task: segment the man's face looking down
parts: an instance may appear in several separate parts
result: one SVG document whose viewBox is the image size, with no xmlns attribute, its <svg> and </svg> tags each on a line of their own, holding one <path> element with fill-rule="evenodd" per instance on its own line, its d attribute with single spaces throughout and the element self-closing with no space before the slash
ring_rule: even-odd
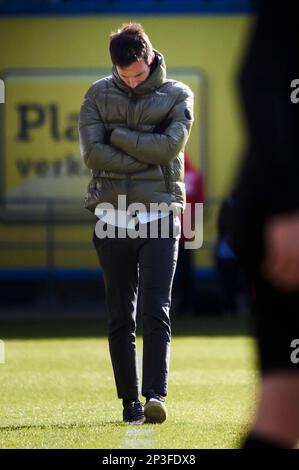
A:
<svg viewBox="0 0 299 470">
<path fill-rule="evenodd" d="M 144 59 L 136 61 L 126 67 L 121 67 L 116 64 L 116 69 L 121 80 L 129 87 L 133 89 L 143 82 L 147 79 L 150 73 L 150 66 L 154 58 L 154 52 L 149 60 L 149 65 L 144 60 Z"/>
</svg>

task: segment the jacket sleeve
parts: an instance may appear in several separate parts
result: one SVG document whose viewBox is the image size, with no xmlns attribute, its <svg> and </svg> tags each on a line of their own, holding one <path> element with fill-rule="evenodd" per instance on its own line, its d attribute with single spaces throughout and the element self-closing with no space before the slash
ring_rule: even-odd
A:
<svg viewBox="0 0 299 470">
<path fill-rule="evenodd" d="M 117 148 L 136 158 L 141 162 L 145 162 L 151 164 L 157 164 L 166 165 L 172 161 L 184 148 L 189 136 L 193 122 L 193 93 L 187 87 L 183 89 L 171 111 L 167 116 L 171 121 L 170 124 L 162 134 L 156 133 L 134 131 L 124 128 L 118 128 L 114 129 L 111 135 L 111 144 Z"/>
<path fill-rule="evenodd" d="M 139 161 L 135 158 L 109 145 L 104 144 L 106 130 L 101 118 L 93 97 L 92 87 L 86 95 L 79 114 L 79 134 L 81 154 L 87 167 L 93 170 L 103 170 L 118 173 L 132 173 L 147 169 L 148 165 Z"/>
</svg>

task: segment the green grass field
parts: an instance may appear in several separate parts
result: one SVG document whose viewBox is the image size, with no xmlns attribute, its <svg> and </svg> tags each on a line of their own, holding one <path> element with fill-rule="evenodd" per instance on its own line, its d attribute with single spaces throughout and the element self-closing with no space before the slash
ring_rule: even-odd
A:
<svg viewBox="0 0 299 470">
<path fill-rule="evenodd" d="M 122 403 L 116 397 L 105 332 L 105 324 L 101 322 L 64 322 L 16 325 L 12 324 L 3 325 L 0 336 L 5 342 L 5 363 L 0 365 L 1 389 L 0 416 L 0 448 L 93 448 L 116 449 L 123 448 L 168 449 L 191 448 L 237 448 L 247 428 L 254 410 L 256 377 L 254 342 L 240 320 L 179 318 L 174 323 L 174 329 L 168 399 L 169 420 L 160 425 L 129 426 L 121 422 Z M 139 336 L 138 345 L 141 352 L 142 341 Z"/>
</svg>

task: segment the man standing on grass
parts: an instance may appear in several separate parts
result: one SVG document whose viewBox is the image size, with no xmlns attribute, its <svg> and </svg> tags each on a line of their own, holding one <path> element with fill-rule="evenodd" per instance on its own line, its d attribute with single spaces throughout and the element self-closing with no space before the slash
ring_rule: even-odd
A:
<svg viewBox="0 0 299 470">
<path fill-rule="evenodd" d="M 167 79 L 164 59 L 161 53 L 153 49 L 149 39 L 140 24 L 127 24 L 110 36 L 110 53 L 113 66 L 112 75 L 94 83 L 87 93 L 80 112 L 79 127 L 81 150 L 85 163 L 92 171 L 92 179 L 89 185 L 85 203 L 86 207 L 96 213 L 100 218 L 93 236 L 93 240 L 104 275 L 108 315 L 109 345 L 118 396 L 123 400 L 123 421 L 136 424 L 164 422 L 168 414 L 163 400 L 167 394 L 171 331 L 169 315 L 172 283 L 177 261 L 179 230 L 175 234 L 179 218 L 174 209 L 181 211 L 185 205 L 184 170 L 184 148 L 189 136 L 193 120 L 193 95 L 189 88 L 180 82 Z M 136 315 L 137 293 L 143 324 L 143 362 L 142 395 L 147 399 L 144 408 L 139 399 L 139 384 L 136 348 Z M 141 203 L 145 209 L 130 213 L 131 203 Z M 164 204 L 164 210 L 152 211 L 152 203 Z M 161 226 L 167 222 L 170 234 L 165 237 Z M 155 230 L 150 230 L 155 223 L 158 228 L 157 236 L 150 236 Z M 138 237 L 140 226 L 145 230 L 146 237 Z M 127 205 L 119 207 L 120 196 L 125 199 Z"/>
</svg>

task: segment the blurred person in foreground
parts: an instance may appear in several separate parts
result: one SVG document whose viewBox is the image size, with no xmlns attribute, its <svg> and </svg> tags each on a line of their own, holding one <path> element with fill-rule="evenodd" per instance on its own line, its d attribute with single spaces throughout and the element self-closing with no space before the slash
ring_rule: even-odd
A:
<svg viewBox="0 0 299 470">
<path fill-rule="evenodd" d="M 110 36 L 110 54 L 113 66 L 111 75 L 94 83 L 87 93 L 80 111 L 79 126 L 81 152 L 87 167 L 92 170 L 92 179 L 89 185 L 85 205 L 99 216 L 93 239 L 104 277 L 108 315 L 108 326 L 109 346 L 118 396 L 123 402 L 123 421 L 134 424 L 161 423 L 167 418 L 167 411 L 164 401 L 167 394 L 170 351 L 171 328 L 169 315 L 172 283 L 177 261 L 179 230 L 179 216 L 174 209 L 179 213 L 185 208 L 185 192 L 183 178 L 184 148 L 189 136 L 193 120 L 193 94 L 187 86 L 177 81 L 168 79 L 163 54 L 153 49 L 149 39 L 140 24 L 126 24 Z M 136 313 L 137 295 L 143 323 L 143 362 L 142 395 L 147 399 L 144 407 L 139 399 L 139 383 L 136 344 Z M 169 237 L 163 236 L 161 225 L 169 224 Z M 151 228 L 155 224 L 159 226 L 158 236 L 151 236 Z M 164 204 L 164 209 L 153 211 L 151 203 Z M 126 196 L 125 207 L 119 205 L 120 196 Z M 133 203 L 144 208 L 140 210 L 129 209 Z M 140 236 L 141 227 L 146 236 Z"/>
<path fill-rule="evenodd" d="M 241 88 L 249 135 L 249 145 L 237 187 L 237 204 L 235 216 L 234 246 L 243 266 L 250 276 L 255 288 L 256 296 L 253 312 L 261 371 L 261 381 L 256 415 L 243 447 L 250 449 L 269 449 L 290 448 L 295 447 L 299 434 L 299 364 L 292 343 L 299 335 L 299 141 L 298 137 L 299 123 L 299 105 L 291 101 L 292 81 L 299 78 L 299 19 L 296 8 L 296 2 L 258 1 L 258 16 L 252 39 L 241 72 Z"/>
</svg>

